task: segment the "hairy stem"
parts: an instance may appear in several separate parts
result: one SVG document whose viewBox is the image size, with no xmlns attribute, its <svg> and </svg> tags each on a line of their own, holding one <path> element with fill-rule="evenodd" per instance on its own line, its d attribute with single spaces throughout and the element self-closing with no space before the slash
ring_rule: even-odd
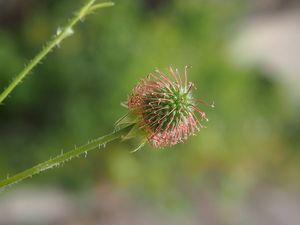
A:
<svg viewBox="0 0 300 225">
<path fill-rule="evenodd" d="M 0 95 L 0 105 L 15 88 L 29 73 L 54 47 L 59 45 L 64 39 L 73 34 L 73 30 L 72 29 L 75 24 L 79 21 L 84 19 L 84 17 L 98 9 L 106 7 L 109 7 L 114 5 L 114 3 L 110 2 L 99 3 L 95 4 L 96 0 L 91 0 L 84 5 L 74 17 L 62 30 L 58 30 L 56 35 L 55 35 L 54 39 L 47 43 L 47 44 L 40 53 L 35 56 L 30 62 L 12 81 L 9 85 Z"/>
<path fill-rule="evenodd" d="M 83 154 L 87 154 L 88 151 L 105 146 L 107 143 L 119 138 L 121 138 L 128 134 L 128 133 L 132 127 L 132 125 L 126 127 L 105 136 L 96 139 L 91 141 L 87 144 L 77 147 L 72 150 L 65 153 L 62 153 L 54 158 L 41 163 L 15 175 L 4 180 L 0 181 L 0 189 L 7 187 L 11 185 L 19 182 L 36 174 L 40 173 L 49 169 L 57 167 L 70 160 Z"/>
</svg>

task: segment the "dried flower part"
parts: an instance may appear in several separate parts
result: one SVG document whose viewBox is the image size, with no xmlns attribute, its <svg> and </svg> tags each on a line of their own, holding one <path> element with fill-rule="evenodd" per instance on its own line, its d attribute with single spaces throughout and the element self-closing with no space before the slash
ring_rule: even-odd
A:
<svg viewBox="0 0 300 225">
<path fill-rule="evenodd" d="M 192 97 L 192 89 L 195 89 L 193 82 L 188 82 L 187 74 L 188 66 L 185 67 L 184 77 L 182 78 L 178 70 L 174 70 L 170 65 L 169 70 L 173 78 L 172 80 L 165 74 L 158 69 L 139 82 L 134 89 L 128 100 L 128 108 L 135 113 L 139 118 L 139 129 L 146 131 L 148 141 L 154 148 L 161 148 L 174 145 L 193 135 L 203 127 L 202 120 L 208 121 L 204 112 L 196 106 L 198 103 L 207 104 L 200 99 L 197 100 Z"/>
</svg>

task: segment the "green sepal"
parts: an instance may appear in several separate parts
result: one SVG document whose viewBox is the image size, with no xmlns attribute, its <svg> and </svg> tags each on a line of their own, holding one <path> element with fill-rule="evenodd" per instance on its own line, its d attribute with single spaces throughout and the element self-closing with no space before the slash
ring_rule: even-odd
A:
<svg viewBox="0 0 300 225">
<path fill-rule="evenodd" d="M 147 139 L 145 138 L 141 140 L 139 144 L 135 149 L 130 152 L 130 153 L 134 153 L 141 149 L 147 142 Z"/>
<path fill-rule="evenodd" d="M 118 128 L 132 124 L 136 124 L 137 123 L 141 120 L 138 115 L 135 111 L 129 111 L 129 112 L 115 122 L 115 128 Z"/>
<path fill-rule="evenodd" d="M 149 134 L 143 129 L 141 129 L 141 123 L 142 119 L 139 115 L 137 111 L 133 110 L 131 110 L 126 114 L 118 120 L 116 121 L 115 126 L 115 130 L 117 130 L 121 129 L 125 127 L 131 126 L 131 128 L 128 132 L 128 133 L 122 136 L 122 141 L 128 140 L 133 138 L 138 139 L 139 144 L 137 148 L 130 152 L 135 152 L 142 148 L 147 142 L 147 137 Z"/>
<path fill-rule="evenodd" d="M 139 138 L 146 139 L 147 135 L 147 133 L 145 131 L 141 130 L 139 124 L 134 124 L 133 126 L 127 134 L 128 135 L 123 136 L 122 139 L 123 141 L 126 140 L 134 138 Z"/>
</svg>

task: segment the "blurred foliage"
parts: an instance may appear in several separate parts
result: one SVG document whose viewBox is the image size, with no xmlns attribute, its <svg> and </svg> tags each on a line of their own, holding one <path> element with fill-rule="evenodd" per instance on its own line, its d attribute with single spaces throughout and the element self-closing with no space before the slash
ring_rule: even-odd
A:
<svg viewBox="0 0 300 225">
<path fill-rule="evenodd" d="M 37 182 L 48 184 L 58 184 L 70 189 L 86 188 L 105 181 L 122 188 L 128 188 L 142 194 L 149 194 L 167 201 L 174 196 L 180 196 L 181 190 L 196 190 L 204 186 L 210 186 L 221 192 L 222 196 L 237 197 L 245 191 L 259 184 L 268 184 L 298 187 L 300 142 L 298 135 L 300 131 L 299 108 L 293 107 L 280 85 L 272 80 L 258 68 L 236 68 L 229 59 L 225 48 L 235 35 L 237 22 L 241 17 L 245 8 L 239 1 L 197 0 L 149 1 L 116 1 L 116 7 L 102 10 L 75 28 L 75 34 L 47 57 L 0 108 L 0 174 L 2 178 L 35 164 L 68 149 L 111 131 L 113 123 L 127 111 L 120 106 L 136 82 L 156 67 L 166 70 L 170 63 L 183 71 L 185 65 L 193 65 L 189 75 L 198 88 L 197 95 L 209 102 L 215 101 L 217 107 L 213 110 L 202 106 L 210 121 L 205 129 L 185 143 L 170 149 L 156 151 L 147 146 L 136 154 L 129 154 L 136 144 L 135 142 L 110 144 L 103 152 L 95 151 L 89 154 L 87 159 L 78 159 L 65 165 L 61 169 L 53 170 L 24 183 Z M 81 5 L 82 1 L 59 0 L 36 1 L 31 2 L 22 18 L 7 26 L 0 27 L 0 83 L 2 89 L 33 55 L 34 56 L 59 26 L 63 26 L 71 13 Z"/>
</svg>

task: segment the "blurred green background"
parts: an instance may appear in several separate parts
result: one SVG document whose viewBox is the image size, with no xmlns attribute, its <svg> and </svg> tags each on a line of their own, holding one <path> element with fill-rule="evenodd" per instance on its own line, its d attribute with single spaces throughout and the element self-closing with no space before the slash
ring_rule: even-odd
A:
<svg viewBox="0 0 300 225">
<path fill-rule="evenodd" d="M 170 64 L 183 71 L 185 65 L 193 65 L 188 75 L 198 88 L 196 95 L 210 102 L 215 101 L 216 109 L 200 106 L 206 113 L 210 121 L 200 133 L 186 142 L 170 149 L 156 150 L 148 146 L 133 155 L 129 153 L 137 144 L 133 141 L 109 144 L 105 150 L 90 152 L 87 158 L 76 159 L 60 168 L 45 173 L 24 182 L 20 185 L 58 186 L 67 192 L 76 193 L 89 190 L 103 183 L 139 196 L 155 205 L 161 205 L 169 211 L 181 213 L 192 207 L 193 195 L 208 189 L 224 209 L 229 204 L 241 202 L 255 190 L 261 187 L 279 188 L 286 191 L 297 191 L 300 186 L 299 174 L 300 168 L 300 133 L 299 105 L 279 82 L 258 66 L 238 67 L 228 55 L 228 46 L 235 37 L 240 22 L 249 12 L 249 5 L 242 1 L 175 0 L 169 1 L 128 0 L 116 2 L 116 6 L 101 10 L 75 27 L 75 34 L 66 40 L 39 65 L 0 107 L 0 177 L 4 178 L 57 154 L 85 143 L 89 140 L 112 131 L 114 122 L 127 111 L 119 105 L 127 97 L 136 82 L 157 67 L 165 71 Z M 2 90 L 56 31 L 59 26 L 63 25 L 85 1 L 57 0 L 32 1 L 15 1 L 14 8 L 2 7 L 0 34 L 0 84 Z"/>
</svg>

